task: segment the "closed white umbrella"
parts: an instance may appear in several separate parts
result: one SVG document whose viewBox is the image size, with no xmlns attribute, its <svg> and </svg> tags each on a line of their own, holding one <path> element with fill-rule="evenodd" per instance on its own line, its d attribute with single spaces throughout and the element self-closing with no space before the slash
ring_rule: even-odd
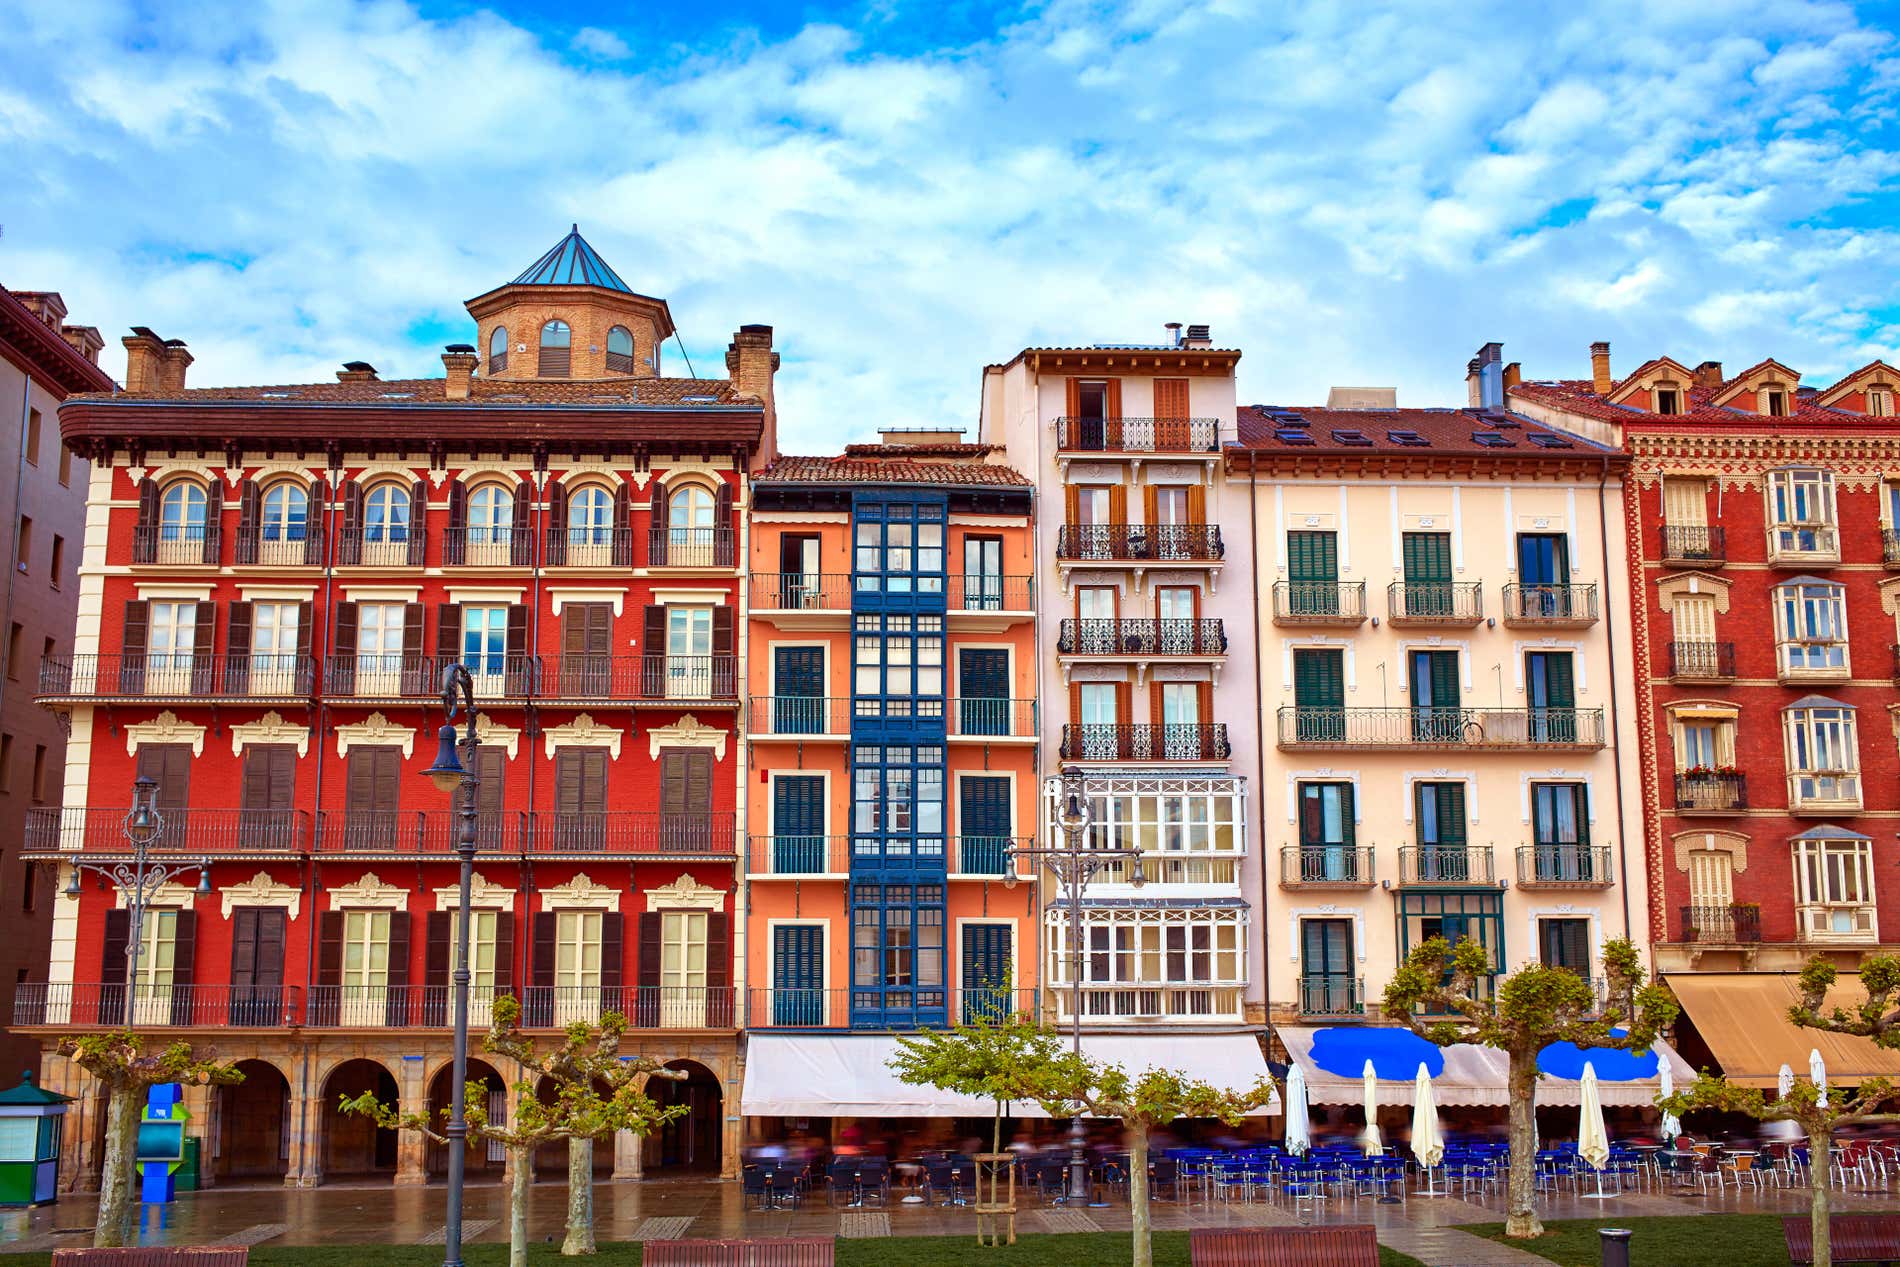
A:
<svg viewBox="0 0 1900 1267">
<path fill-rule="evenodd" d="M 1778 1074 L 1777 1089 L 1777 1098 L 1785 1100 L 1792 1092 L 1795 1082 L 1795 1074 L 1791 1067 L 1784 1062 L 1780 1067 Z"/>
<path fill-rule="evenodd" d="M 1606 1196 L 1601 1189 L 1601 1173 L 1609 1159 L 1609 1143 L 1600 1100 L 1598 1082 L 1592 1063 L 1586 1062 L 1582 1073 L 1578 1155 L 1598 1173 L 1598 1192 L 1587 1196 L 1601 1198 Z"/>
<path fill-rule="evenodd" d="M 1363 1071 L 1365 1129 L 1360 1139 L 1362 1147 L 1368 1156 L 1384 1155 L 1383 1143 L 1377 1122 L 1377 1077 L 1372 1060 L 1366 1059 Z"/>
<path fill-rule="evenodd" d="M 1428 1168 L 1436 1167 L 1442 1159 L 1444 1150 L 1438 1113 L 1434 1099 L 1432 1081 L 1425 1064 L 1421 1061 L 1415 1079 L 1415 1095 L 1411 1133 L 1411 1145 L 1414 1156 L 1419 1164 Z"/>
<path fill-rule="evenodd" d="M 1287 1153 L 1302 1157 L 1310 1147 L 1310 1112 L 1305 1078 L 1301 1066 L 1295 1061 L 1289 1071 L 1286 1084 L 1285 1125 L 1284 1143 Z"/>
<path fill-rule="evenodd" d="M 1811 1077 L 1820 1092 L 1817 1102 L 1817 1107 L 1828 1107 L 1826 1072 L 1823 1058 L 1817 1049 L 1811 1049 L 1809 1064 Z"/>
<path fill-rule="evenodd" d="M 1660 1060 L 1659 1099 L 1667 1100 L 1674 1092 L 1672 1065 L 1666 1057 Z M 1660 1126 L 1660 1133 L 1665 1141 L 1672 1141 L 1682 1133 L 1680 1121 L 1673 1113 L 1665 1111 L 1662 1115 Z"/>
</svg>

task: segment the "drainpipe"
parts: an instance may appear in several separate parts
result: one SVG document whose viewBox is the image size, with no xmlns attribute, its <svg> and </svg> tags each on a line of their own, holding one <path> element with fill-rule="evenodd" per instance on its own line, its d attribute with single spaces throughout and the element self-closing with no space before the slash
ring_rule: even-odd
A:
<svg viewBox="0 0 1900 1267">
<path fill-rule="evenodd" d="M 1610 559 L 1606 512 L 1606 489 L 1610 468 L 1608 454 L 1600 457 L 1600 475 L 1597 500 L 1600 539 L 1603 556 L 1604 623 L 1610 634 L 1608 644 L 1608 663 L 1610 680 L 1609 721 L 1612 736 L 1620 736 L 1618 697 L 1619 672 L 1615 645 L 1616 629 L 1611 610 Z M 1619 741 L 1614 747 L 1613 775 L 1616 795 L 1618 834 L 1624 845 L 1624 861 L 1627 862 L 1627 824 L 1625 820 L 1624 786 L 1621 745 Z M 1631 935 L 1629 880 L 1629 867 L 1624 865 L 1624 882 L 1618 886 L 1622 905 L 1624 938 Z"/>
<path fill-rule="evenodd" d="M 326 539 L 322 544 L 324 563 L 323 609 L 326 628 L 320 666 L 326 666 L 335 654 L 334 577 L 338 507 L 326 468 L 324 476 L 325 498 L 322 526 Z M 308 852 L 304 870 L 306 973 L 304 996 L 305 1021 L 312 1001 L 315 968 L 319 946 L 318 931 L 321 917 L 316 908 L 316 852 L 313 846 Z M 300 1186 L 313 1182 L 309 1133 L 310 1075 L 310 1051 L 307 1042 L 303 1048 L 299 1103 Z M 323 690 L 324 675 L 312 672 L 317 704 L 312 739 L 316 754 L 314 804 L 319 815 L 322 811 L 322 795 L 325 761 L 323 740 L 328 706 Z"/>
<path fill-rule="evenodd" d="M 509 970 L 519 998 L 525 997 L 528 986 L 528 959 L 532 945 L 532 851 L 524 848 L 519 866 L 516 900 L 523 909 L 517 921 Z M 530 644 L 538 655 L 541 647 L 539 632 L 543 577 L 542 550 L 545 546 L 549 517 L 544 509 L 538 509 L 540 498 L 533 476 L 547 473 L 534 471 L 530 457 L 530 503 L 525 509 L 531 535 L 529 550 L 532 563 Z M 524 726 L 528 769 L 527 812 L 531 816 L 536 806 L 538 764 L 535 757 L 539 728 L 538 710 L 532 697 L 525 711 L 534 724 Z M 633 532 L 630 512 L 628 531 Z M 631 558 L 632 543 L 630 539 L 628 549 Z M 610 658 L 614 648 L 609 642 Z"/>
</svg>

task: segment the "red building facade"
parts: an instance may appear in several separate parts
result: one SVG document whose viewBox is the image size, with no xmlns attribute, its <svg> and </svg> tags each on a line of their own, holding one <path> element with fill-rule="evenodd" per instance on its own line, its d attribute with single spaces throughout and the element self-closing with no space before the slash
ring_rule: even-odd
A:
<svg viewBox="0 0 1900 1267">
<path fill-rule="evenodd" d="M 50 980 L 21 994 L 15 1025 L 44 1037 L 124 1020 L 129 914 L 118 894 L 68 865 L 126 856 L 123 820 L 135 777 L 155 778 L 164 827 L 153 854 L 198 867 L 164 889 L 146 919 L 129 1006 L 137 1025 L 181 1034 L 244 1063 L 246 1082 L 199 1097 L 207 1178 L 279 1178 L 299 1186 L 350 1173 L 424 1183 L 442 1160 L 422 1145 L 338 1116 L 338 1094 L 374 1089 L 410 1110 L 446 1103 L 455 868 L 451 803 L 419 774 L 434 760 L 443 672 L 457 662 L 470 669 L 480 709 L 479 851 L 471 932 L 475 1027 L 496 995 L 516 994 L 531 1030 L 620 1010 L 634 1025 L 629 1048 L 676 1061 L 689 1077 L 660 1088 L 692 1111 L 661 1138 L 598 1150 L 618 1175 L 660 1168 L 736 1173 L 737 1135 L 722 1100 L 739 1078 L 739 984 L 733 976 L 743 735 L 736 729 L 746 467 L 771 445 L 771 328 L 748 325 L 733 338 L 726 379 L 662 378 L 657 345 L 673 332 L 665 302 L 632 293 L 575 232 L 515 281 L 470 301 L 482 347 L 450 345 L 443 378 L 387 381 L 359 362 L 325 385 L 186 389 L 183 345 L 134 332 L 124 393 L 75 397 L 60 412 L 67 442 L 94 462 L 74 654 L 43 666 L 40 701 L 71 717 L 65 808 L 29 816 L 27 854 L 59 867 Z M 95 1089 L 71 1084 L 83 1116 L 67 1185 L 86 1187 L 98 1169 Z M 498 1093 L 518 1072 L 477 1058 L 470 1069 Z M 47 1061 L 48 1083 L 83 1079 L 62 1060 Z"/>
<path fill-rule="evenodd" d="M 1648 893 L 1657 967 L 1680 986 L 1694 1023 L 1699 989 L 1722 989 L 1721 973 L 1792 971 L 1818 951 L 1851 969 L 1865 953 L 1900 943 L 1900 885 L 1891 881 L 1900 806 L 1900 759 L 1895 736 L 1896 611 L 1900 602 L 1900 425 L 1893 414 L 1900 373 L 1878 361 L 1823 387 L 1803 386 L 1797 372 L 1770 359 L 1730 377 L 1713 361 L 1692 369 L 1664 356 L 1619 379 L 1610 374 L 1608 345 L 1598 344 L 1590 380 L 1516 382 L 1507 388 L 1511 409 L 1624 446 L 1634 459 L 1628 515 L 1647 830 Z"/>
</svg>

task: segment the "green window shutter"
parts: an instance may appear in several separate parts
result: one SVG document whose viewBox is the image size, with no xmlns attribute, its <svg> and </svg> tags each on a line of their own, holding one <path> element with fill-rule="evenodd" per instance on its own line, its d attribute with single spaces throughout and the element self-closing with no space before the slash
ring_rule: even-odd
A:
<svg viewBox="0 0 1900 1267">
<path fill-rule="evenodd" d="M 1343 652 L 1336 649 L 1297 649 L 1294 653 L 1296 707 L 1300 709 L 1337 709 L 1344 707 L 1343 668 Z"/>
<path fill-rule="evenodd" d="M 1439 707 L 1457 707 L 1460 700 L 1459 664 L 1457 651 L 1436 651 L 1431 653 L 1430 674 L 1431 697 L 1433 705 Z"/>
<path fill-rule="evenodd" d="M 1452 579 L 1450 537 L 1448 533 L 1409 532 L 1402 535 L 1402 559 L 1405 583 L 1410 584 L 1433 583 L 1449 583 Z"/>
<path fill-rule="evenodd" d="M 1568 653 L 1545 653 L 1545 660 L 1549 699 L 1548 707 L 1566 709 L 1575 707 L 1573 656 Z"/>
<path fill-rule="evenodd" d="M 1301 531 L 1288 533 L 1288 578 L 1295 583 L 1307 582 L 1337 583 L 1338 576 L 1336 534 L 1332 532 Z"/>
</svg>

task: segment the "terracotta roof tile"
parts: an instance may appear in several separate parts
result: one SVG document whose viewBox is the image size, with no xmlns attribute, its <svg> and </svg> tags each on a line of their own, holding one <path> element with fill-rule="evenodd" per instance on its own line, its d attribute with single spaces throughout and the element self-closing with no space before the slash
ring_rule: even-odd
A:
<svg viewBox="0 0 1900 1267">
<path fill-rule="evenodd" d="M 998 464 L 863 458 L 859 457 L 780 456 L 754 479 L 758 483 L 893 484 L 926 484 L 980 487 L 1032 487 L 1032 482 L 1014 468 Z M 881 448 L 897 446 L 851 446 L 855 448 Z"/>
<path fill-rule="evenodd" d="M 729 379 L 656 378 L 589 380 L 537 380 L 473 379 L 469 401 L 447 402 L 444 380 L 440 378 L 189 388 L 181 392 L 89 393 L 71 398 L 77 400 L 248 402 L 353 403 L 481 404 L 485 402 L 514 404 L 693 405 L 745 405 L 757 399 L 739 394 Z"/>
<path fill-rule="evenodd" d="M 1238 447 L 1290 453 L 1384 453 L 1488 455 L 1511 453 L 1609 452 L 1604 446 L 1513 413 L 1491 414 L 1468 408 L 1329 409 L 1323 407 L 1252 405 L 1237 410 Z M 1502 442 L 1475 440 L 1477 434 L 1502 436 Z M 1553 441 L 1538 441 L 1535 436 L 1553 437 Z"/>
<path fill-rule="evenodd" d="M 871 443 L 847 444 L 843 452 L 846 457 L 867 458 L 981 458 L 999 450 L 1000 446 L 988 444 L 954 442 L 910 445 Z"/>
<path fill-rule="evenodd" d="M 1756 366 L 1714 388 L 1690 385 L 1683 414 L 1660 415 L 1634 405 L 1611 404 L 1594 391 L 1591 380 L 1526 380 L 1512 386 L 1509 394 L 1588 417 L 1621 425 L 1673 427 L 1691 424 L 1758 426 L 1769 423 L 1783 427 L 1797 422 L 1838 428 L 1846 423 L 1891 427 L 1894 419 L 1874 418 L 1816 403 L 1817 393 L 1804 389 L 1794 395 L 1789 417 L 1769 419 L 1751 410 L 1711 404 L 1712 400 L 1738 380 L 1760 368 Z"/>
</svg>

